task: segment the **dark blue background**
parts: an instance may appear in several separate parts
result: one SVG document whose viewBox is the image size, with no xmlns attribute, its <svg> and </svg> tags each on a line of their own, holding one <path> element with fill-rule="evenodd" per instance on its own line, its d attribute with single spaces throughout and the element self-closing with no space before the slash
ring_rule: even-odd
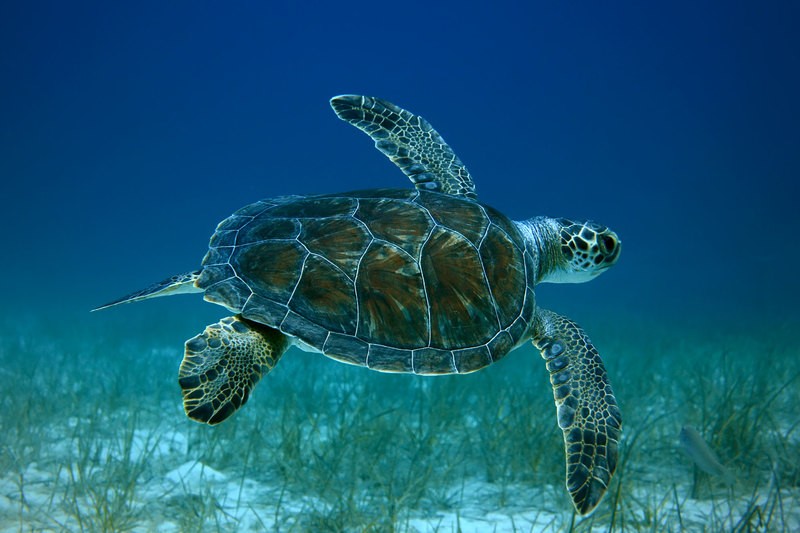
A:
<svg viewBox="0 0 800 533">
<path fill-rule="evenodd" d="M 0 9 L 0 153 L 2 248 L 0 287 L 4 309 L 69 312 L 86 321 L 91 307 L 174 273 L 197 268 L 215 224 L 243 204 L 268 196 L 410 185 L 359 131 L 336 119 L 327 102 L 333 94 L 358 93 L 381 96 L 428 118 L 467 164 L 476 180 L 480 199 L 519 219 L 541 214 L 594 219 L 613 227 L 625 242 L 620 264 L 590 285 L 541 288 L 541 304 L 573 314 L 615 312 L 654 318 L 748 320 L 798 317 L 798 175 L 800 171 L 800 46 L 797 3 L 704 2 L 650 3 L 425 2 L 18 2 Z M 185 305 L 153 301 L 147 311 L 156 314 Z"/>
</svg>

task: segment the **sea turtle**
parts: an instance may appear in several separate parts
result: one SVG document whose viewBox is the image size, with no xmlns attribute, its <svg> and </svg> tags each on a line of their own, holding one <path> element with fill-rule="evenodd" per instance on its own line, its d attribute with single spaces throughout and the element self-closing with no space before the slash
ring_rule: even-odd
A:
<svg viewBox="0 0 800 533">
<path fill-rule="evenodd" d="M 616 233 L 594 222 L 542 217 L 516 222 L 477 200 L 473 180 L 463 163 L 426 120 L 386 101 L 365 96 L 343 95 L 330 100 L 338 117 L 364 131 L 415 185 L 414 189 L 381 189 L 312 196 L 287 196 L 259 201 L 244 207 L 218 225 L 199 270 L 176 276 L 97 308 L 182 292 L 203 292 L 206 300 L 226 307 L 235 314 L 207 327 L 203 333 L 187 341 L 179 375 L 185 410 L 190 418 L 209 424 L 219 424 L 246 403 L 255 384 L 272 369 L 290 345 L 317 352 L 343 362 L 381 371 L 430 375 L 474 372 L 496 361 L 529 339 L 539 349 L 548 369 L 565 444 L 567 489 L 579 514 L 591 513 L 602 497 L 616 468 L 622 418 L 599 354 L 583 330 L 571 320 L 535 305 L 534 286 L 541 282 L 586 282 L 616 263 L 621 245 Z"/>
</svg>

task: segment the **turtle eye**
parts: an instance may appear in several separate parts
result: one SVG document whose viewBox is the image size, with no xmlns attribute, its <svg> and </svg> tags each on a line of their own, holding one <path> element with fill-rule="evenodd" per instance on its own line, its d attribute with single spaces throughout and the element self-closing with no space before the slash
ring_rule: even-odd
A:
<svg viewBox="0 0 800 533">
<path fill-rule="evenodd" d="M 604 235 L 600 237 L 599 242 L 600 247 L 604 253 L 608 254 L 612 253 L 615 249 L 617 245 L 616 240 L 612 237 L 608 235 Z"/>
</svg>

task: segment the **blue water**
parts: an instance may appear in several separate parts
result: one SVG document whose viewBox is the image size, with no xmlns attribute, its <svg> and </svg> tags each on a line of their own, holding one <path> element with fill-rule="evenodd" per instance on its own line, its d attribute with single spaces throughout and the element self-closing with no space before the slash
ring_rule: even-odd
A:
<svg viewBox="0 0 800 533">
<path fill-rule="evenodd" d="M 577 3 L 350 2 L 312 3 L 278 1 L 235 3 L 20 2 L 4 6 L 0 19 L 0 225 L 3 229 L 0 292 L 6 332 L 20 320 L 50 324 L 59 331 L 108 331 L 146 341 L 148 322 L 161 329 L 173 323 L 175 347 L 225 312 L 188 296 L 90 315 L 88 309 L 172 274 L 197 269 L 216 223 L 243 205 L 263 197 L 411 185 L 362 133 L 337 119 L 327 104 L 332 95 L 351 93 L 380 96 L 427 118 L 460 156 L 475 178 L 479 198 L 517 220 L 539 215 L 594 219 L 614 229 L 624 242 L 620 262 L 606 274 L 586 285 L 539 287 L 539 302 L 588 326 L 618 328 L 589 334 L 629 344 L 648 335 L 624 324 L 664 324 L 678 339 L 689 325 L 694 336 L 734 330 L 761 340 L 798 326 L 800 193 L 800 39 L 795 28 L 800 9 L 793 3 L 683 2 L 654 5 Z M 797 342 L 781 353 L 795 360 Z"/>
</svg>

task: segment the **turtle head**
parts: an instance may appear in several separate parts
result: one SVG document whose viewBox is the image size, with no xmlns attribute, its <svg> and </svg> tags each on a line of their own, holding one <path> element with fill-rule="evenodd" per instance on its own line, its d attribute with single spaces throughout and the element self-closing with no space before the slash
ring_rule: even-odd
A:
<svg viewBox="0 0 800 533">
<path fill-rule="evenodd" d="M 616 233 L 605 226 L 592 221 L 575 221 L 563 218 L 551 219 L 556 225 L 558 230 L 560 251 L 555 253 L 554 268 L 539 281 L 571 283 L 578 283 L 591 280 L 615 264 L 619 257 L 621 248 L 621 242 Z"/>
<path fill-rule="evenodd" d="M 621 248 L 621 241 L 615 233 L 603 225 L 590 221 L 576 221 L 563 218 L 536 217 L 518 225 L 533 243 L 538 252 L 539 262 L 537 282 L 570 283 L 579 283 L 591 280 L 615 264 L 619 257 Z"/>
</svg>

